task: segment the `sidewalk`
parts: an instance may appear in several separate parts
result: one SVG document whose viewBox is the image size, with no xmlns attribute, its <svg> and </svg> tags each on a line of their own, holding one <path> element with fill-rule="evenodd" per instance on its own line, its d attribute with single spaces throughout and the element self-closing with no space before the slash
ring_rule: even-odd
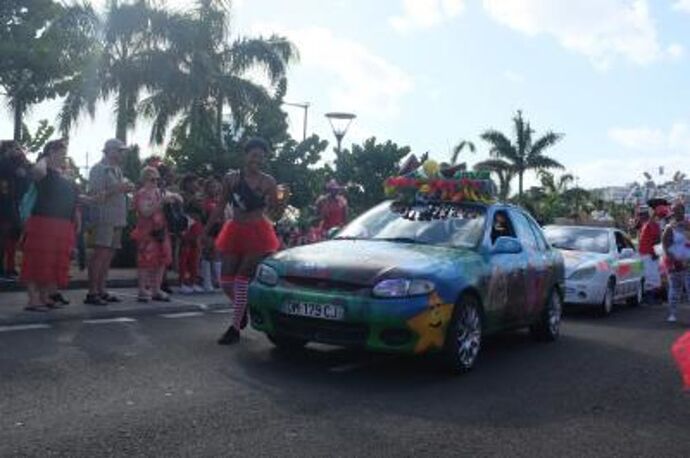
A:
<svg viewBox="0 0 690 458">
<path fill-rule="evenodd" d="M 109 288 L 132 288 L 137 286 L 137 273 L 136 269 L 130 268 L 113 268 L 109 270 L 108 281 Z M 87 270 L 80 271 L 76 266 L 72 265 L 70 271 L 70 283 L 67 289 L 82 289 L 88 287 Z M 24 291 L 23 285 L 17 281 L 8 279 L 0 278 L 0 293 L 15 291 Z M 177 275 L 172 272 L 167 275 L 172 284 L 177 284 Z"/>
<path fill-rule="evenodd" d="M 26 292 L 0 292 L 0 327 L 6 326 L 47 323 L 61 321 L 92 319 L 99 319 L 153 315 L 163 313 L 175 313 L 225 309 L 229 308 L 229 303 L 226 297 L 220 292 L 190 295 L 173 294 L 169 303 L 160 302 L 140 303 L 136 301 L 137 290 L 133 288 L 111 288 L 110 292 L 122 299 L 122 303 L 116 303 L 106 306 L 96 306 L 84 305 L 82 301 L 86 294 L 86 289 L 79 289 L 64 291 L 63 295 L 72 303 L 68 306 L 48 312 L 29 312 L 24 310 L 27 301 Z"/>
</svg>

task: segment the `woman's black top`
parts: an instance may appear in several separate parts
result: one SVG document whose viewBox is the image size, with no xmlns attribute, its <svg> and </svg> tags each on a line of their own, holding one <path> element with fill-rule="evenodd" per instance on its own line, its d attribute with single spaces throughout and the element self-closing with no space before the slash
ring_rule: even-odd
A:
<svg viewBox="0 0 690 458">
<path fill-rule="evenodd" d="M 238 182 L 230 191 L 229 199 L 233 207 L 238 208 L 245 212 L 250 212 L 265 208 L 266 204 L 265 197 L 256 193 L 249 185 L 246 181 L 241 171 L 240 173 L 240 178 Z"/>
<path fill-rule="evenodd" d="M 58 172 L 49 168 L 46 176 L 35 184 L 37 188 L 37 198 L 32 213 L 33 215 L 70 220 L 74 218 L 77 202 L 78 193 L 75 185 L 64 177 Z"/>
</svg>

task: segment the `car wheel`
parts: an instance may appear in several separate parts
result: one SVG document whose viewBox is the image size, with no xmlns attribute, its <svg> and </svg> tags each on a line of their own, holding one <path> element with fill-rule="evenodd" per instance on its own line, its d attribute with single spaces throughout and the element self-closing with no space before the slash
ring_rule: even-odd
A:
<svg viewBox="0 0 690 458">
<path fill-rule="evenodd" d="M 454 309 L 453 318 L 448 327 L 442 358 L 443 365 L 452 373 L 457 374 L 465 373 L 473 368 L 480 350 L 482 341 L 482 317 L 478 299 L 471 295 L 465 295 Z"/>
<path fill-rule="evenodd" d="M 607 286 L 600 310 L 600 314 L 603 316 L 607 316 L 611 314 L 614 305 L 615 289 L 615 282 L 612 278 L 609 282 Z"/>
<path fill-rule="evenodd" d="M 545 306 L 537 322 L 530 327 L 530 331 L 535 338 L 542 341 L 554 341 L 559 337 L 562 314 L 562 302 L 561 297 L 557 290 L 553 289 Z"/>
<path fill-rule="evenodd" d="M 266 336 L 278 349 L 291 350 L 298 350 L 302 348 L 307 344 L 306 340 L 280 334 L 270 334 Z"/>
<path fill-rule="evenodd" d="M 644 297 L 644 292 L 645 288 L 644 284 L 644 280 L 641 280 L 638 285 L 634 296 L 626 300 L 628 306 L 632 307 L 636 307 L 642 304 Z"/>
</svg>

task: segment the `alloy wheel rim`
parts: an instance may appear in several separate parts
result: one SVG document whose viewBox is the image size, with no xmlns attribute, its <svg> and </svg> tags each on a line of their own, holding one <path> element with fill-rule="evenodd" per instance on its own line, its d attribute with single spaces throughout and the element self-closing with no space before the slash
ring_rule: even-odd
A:
<svg viewBox="0 0 690 458">
<path fill-rule="evenodd" d="M 478 354 L 481 344 L 481 322 L 478 311 L 475 307 L 468 307 L 463 310 L 458 329 L 457 341 L 458 345 L 458 354 L 460 362 L 463 367 L 471 367 Z"/>
</svg>

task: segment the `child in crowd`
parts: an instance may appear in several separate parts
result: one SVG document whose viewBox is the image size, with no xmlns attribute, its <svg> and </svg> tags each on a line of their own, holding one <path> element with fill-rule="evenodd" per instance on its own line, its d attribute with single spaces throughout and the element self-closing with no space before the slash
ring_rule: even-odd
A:
<svg viewBox="0 0 690 458">
<path fill-rule="evenodd" d="M 181 234 L 178 270 L 182 294 L 189 294 L 197 292 L 203 292 L 203 288 L 198 284 L 199 272 L 199 266 L 201 255 L 201 237 L 203 233 L 203 215 L 202 202 L 200 191 L 199 180 L 197 176 L 191 174 L 183 177 L 180 185 L 184 202 L 184 211 L 189 220 L 189 228 Z"/>
<path fill-rule="evenodd" d="M 220 279 L 222 262 L 219 254 L 215 248 L 214 241 L 222 227 L 222 222 L 218 222 L 209 232 L 209 237 L 204 239 L 203 244 L 201 267 L 203 289 L 207 292 L 211 292 L 220 287 Z M 203 213 L 203 222 L 205 224 L 221 202 L 222 186 L 221 182 L 215 177 L 209 177 L 204 184 Z"/>
</svg>

